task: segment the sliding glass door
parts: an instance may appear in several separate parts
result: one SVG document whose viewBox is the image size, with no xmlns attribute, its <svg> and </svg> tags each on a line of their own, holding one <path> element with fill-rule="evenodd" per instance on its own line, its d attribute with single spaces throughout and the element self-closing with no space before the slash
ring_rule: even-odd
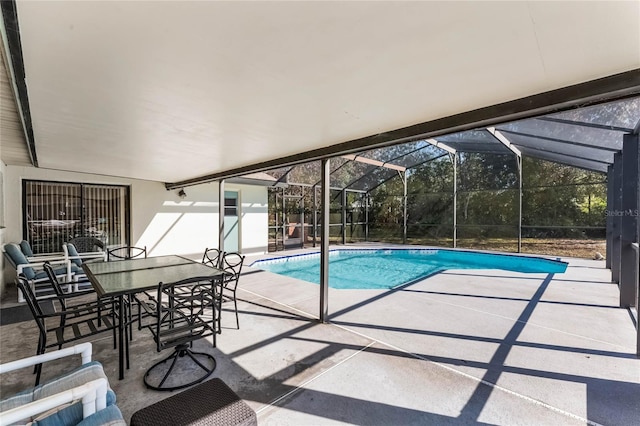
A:
<svg viewBox="0 0 640 426">
<path fill-rule="evenodd" d="M 91 236 L 99 239 L 109 246 L 128 244 L 129 219 L 128 210 L 129 200 L 128 187 L 123 186 L 24 180 L 23 185 L 23 228 L 24 238 L 29 241 L 35 253 L 47 253 L 62 251 L 62 243 L 79 236 Z"/>
</svg>

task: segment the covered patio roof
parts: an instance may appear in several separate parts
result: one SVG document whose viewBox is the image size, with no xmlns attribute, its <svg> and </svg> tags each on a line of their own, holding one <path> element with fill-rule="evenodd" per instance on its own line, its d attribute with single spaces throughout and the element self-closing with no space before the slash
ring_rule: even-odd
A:
<svg viewBox="0 0 640 426">
<path fill-rule="evenodd" d="M 39 167 L 160 181 L 174 188 L 410 141 L 442 136 L 449 144 L 475 144 L 475 149 L 504 150 L 499 144 L 477 144 L 490 138 L 482 129 L 494 125 L 525 153 L 603 172 L 616 145 L 606 142 L 605 154 L 585 149 L 567 157 L 568 145 L 557 147 L 552 138 L 561 139 L 551 127 L 564 127 L 563 120 L 585 121 L 569 109 L 640 94 L 640 41 L 637 36 L 640 6 L 637 2 L 401 2 L 6 2 L 2 3 L 4 56 L 8 72 L 3 84 L 13 90 L 25 141 L 2 137 L 2 159 L 8 164 L 30 163 Z M 608 123 L 605 117 L 593 123 L 611 126 L 602 132 L 633 128 L 636 123 Z M 522 119 L 567 110 L 546 118 L 544 129 Z M 10 155 L 19 146 L 24 150 L 22 160 Z M 459 131 L 471 131 L 456 143 Z M 13 106 L 5 101 L 3 111 Z"/>
</svg>

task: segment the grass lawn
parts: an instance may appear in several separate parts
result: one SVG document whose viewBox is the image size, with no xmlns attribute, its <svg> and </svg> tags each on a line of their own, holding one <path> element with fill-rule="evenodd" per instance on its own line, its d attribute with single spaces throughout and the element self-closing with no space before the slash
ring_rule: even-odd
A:
<svg viewBox="0 0 640 426">
<path fill-rule="evenodd" d="M 606 245 L 605 240 L 595 239 L 584 239 L 522 238 L 522 252 L 526 253 L 580 258 L 595 259 L 598 253 L 604 257 L 606 249 Z M 517 239 L 505 238 L 479 239 L 475 238 L 457 240 L 457 247 L 462 248 L 511 252 L 517 252 Z M 409 238 L 409 244 L 415 244 L 436 245 L 435 241 L 425 242 L 415 239 Z M 438 246 L 448 247 L 452 247 L 452 239 L 447 241 L 438 241 Z"/>
<path fill-rule="evenodd" d="M 592 259 L 600 259 L 599 254 L 604 258 L 606 250 L 606 244 L 604 239 L 533 238 L 532 238 L 522 238 L 522 253 L 529 253 L 534 254 Z M 513 238 L 457 238 L 457 248 L 513 252 L 517 252 L 517 239 Z M 430 239 L 426 238 L 415 238 L 409 237 L 407 242 L 411 245 L 422 245 L 444 247 L 452 247 L 453 243 L 451 238 Z M 402 239 L 393 237 L 389 238 L 370 239 L 367 241 L 372 242 L 402 244 Z M 363 243 L 364 239 L 347 239 L 346 243 Z M 341 238 L 331 237 L 331 244 L 341 244 Z M 269 251 L 276 251 L 273 238 L 269 243 Z M 312 247 L 312 241 L 309 237 L 304 247 Z M 278 250 L 282 250 L 282 244 L 281 239 L 278 243 Z M 290 248 L 302 248 L 298 245 Z"/>
</svg>

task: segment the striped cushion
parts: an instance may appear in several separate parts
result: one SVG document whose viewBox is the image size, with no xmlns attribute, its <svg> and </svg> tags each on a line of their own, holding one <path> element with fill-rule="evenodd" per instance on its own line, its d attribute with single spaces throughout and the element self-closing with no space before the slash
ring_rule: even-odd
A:
<svg viewBox="0 0 640 426">
<path fill-rule="evenodd" d="M 4 399 L 0 401 L 0 413 L 23 405 L 29 403 L 33 401 L 33 389 L 21 392 L 9 398 Z"/>
<path fill-rule="evenodd" d="M 81 421 L 77 426 L 125 426 L 127 425 L 119 409 L 116 405 L 111 405 L 103 409 L 98 411 L 92 415 Z"/>
<path fill-rule="evenodd" d="M 0 412 L 23 405 L 27 403 L 51 396 L 84 384 L 90 381 L 102 378 L 107 378 L 100 363 L 95 361 L 83 365 L 65 375 L 28 390 L 20 393 L 10 398 L 0 401 Z M 71 405 L 60 410 L 54 412 L 49 416 L 38 420 L 35 424 L 42 426 L 76 425 L 82 420 L 83 414 L 82 403 L 79 401 Z M 109 388 L 107 391 L 107 406 L 115 404 L 116 400 L 115 393 Z M 24 419 L 27 421 L 32 421 L 32 419 Z"/>
</svg>

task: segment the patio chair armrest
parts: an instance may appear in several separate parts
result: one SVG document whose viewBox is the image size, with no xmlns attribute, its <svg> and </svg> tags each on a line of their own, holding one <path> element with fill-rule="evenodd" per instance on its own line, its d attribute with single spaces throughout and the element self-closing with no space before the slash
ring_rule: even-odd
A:
<svg viewBox="0 0 640 426">
<path fill-rule="evenodd" d="M 31 262 L 52 262 L 58 260 L 62 261 L 66 260 L 63 252 L 49 253 L 39 254 L 31 256 L 24 256 Z"/>
<path fill-rule="evenodd" d="M 2 364 L 0 364 L 0 374 L 31 366 L 77 354 L 81 354 L 83 364 L 91 362 L 92 352 L 92 344 L 89 342 L 84 342 L 67 348 L 30 357 Z"/>
<path fill-rule="evenodd" d="M 23 273 L 24 269 L 28 268 L 32 268 L 42 270 L 45 264 L 48 263 L 52 265 L 63 265 L 66 269 L 66 276 L 65 281 L 71 281 L 71 279 L 74 274 L 72 271 L 71 263 L 73 263 L 68 259 L 61 259 L 57 258 L 55 259 L 38 262 L 17 265 L 16 269 L 16 273 L 19 275 Z"/>
<path fill-rule="evenodd" d="M 18 274 L 22 273 L 25 268 L 37 268 L 42 269 L 45 264 L 48 263 L 52 265 L 65 265 L 70 270 L 70 261 L 66 259 L 56 259 L 52 261 L 49 260 L 37 262 L 31 262 L 27 264 L 23 264 L 17 265 L 16 269 Z"/>
<path fill-rule="evenodd" d="M 83 407 L 83 419 L 99 411 L 106 408 L 106 398 L 108 386 L 107 378 L 100 378 L 86 383 L 68 390 L 23 405 L 3 412 L 0 417 L 0 426 L 9 425 L 18 421 L 35 416 L 64 404 L 72 402 L 81 399 Z"/>
<path fill-rule="evenodd" d="M 71 256 L 73 255 L 68 255 L 67 258 L 71 260 L 78 259 L 82 260 L 93 259 L 98 259 L 103 258 L 106 262 L 107 252 L 104 252 L 100 251 L 98 252 L 90 252 L 80 253 L 77 255 Z"/>
</svg>

